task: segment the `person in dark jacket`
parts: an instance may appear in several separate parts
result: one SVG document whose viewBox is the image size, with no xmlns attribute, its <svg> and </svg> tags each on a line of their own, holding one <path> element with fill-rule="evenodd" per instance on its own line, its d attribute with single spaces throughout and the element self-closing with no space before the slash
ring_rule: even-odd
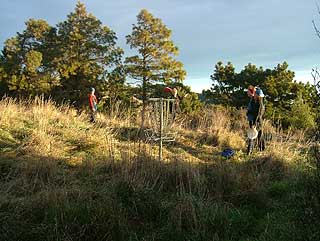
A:
<svg viewBox="0 0 320 241">
<path fill-rule="evenodd" d="M 247 117 L 249 124 L 250 128 L 256 128 L 258 132 L 258 142 L 259 150 L 262 150 L 261 151 L 265 149 L 265 145 L 262 125 L 263 127 L 263 116 L 265 109 L 265 107 L 263 101 L 264 94 L 262 90 L 259 87 L 249 86 L 248 91 L 248 95 L 250 99 L 247 109 Z"/>
</svg>

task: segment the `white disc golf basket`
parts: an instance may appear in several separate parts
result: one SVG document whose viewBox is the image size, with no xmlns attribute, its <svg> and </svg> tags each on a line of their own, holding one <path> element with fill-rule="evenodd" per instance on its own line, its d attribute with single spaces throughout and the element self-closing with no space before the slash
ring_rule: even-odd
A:
<svg viewBox="0 0 320 241">
<path fill-rule="evenodd" d="M 146 116 L 145 121 L 148 128 L 144 130 L 145 136 L 147 141 L 153 143 L 159 143 L 159 161 L 163 160 L 162 159 L 162 148 L 164 142 L 175 142 L 176 132 L 172 131 L 172 127 L 174 122 L 174 120 L 176 113 L 175 103 L 175 99 L 153 98 L 149 98 L 146 110 Z"/>
</svg>

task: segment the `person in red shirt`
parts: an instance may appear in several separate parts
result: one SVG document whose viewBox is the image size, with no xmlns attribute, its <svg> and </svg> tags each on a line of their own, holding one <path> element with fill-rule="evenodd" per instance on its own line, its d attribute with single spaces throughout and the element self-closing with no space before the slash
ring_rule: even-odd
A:
<svg viewBox="0 0 320 241">
<path fill-rule="evenodd" d="M 88 95 L 89 102 L 89 106 L 91 113 L 90 121 L 93 123 L 97 122 L 96 121 L 97 104 L 97 99 L 95 95 L 95 90 L 92 86 L 90 89 L 89 97 Z"/>
</svg>

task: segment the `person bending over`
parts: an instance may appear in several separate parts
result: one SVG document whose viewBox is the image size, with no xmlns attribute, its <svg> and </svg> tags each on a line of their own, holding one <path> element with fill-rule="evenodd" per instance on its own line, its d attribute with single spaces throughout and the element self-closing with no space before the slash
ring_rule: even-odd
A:
<svg viewBox="0 0 320 241">
<path fill-rule="evenodd" d="M 264 94 L 262 90 L 259 87 L 249 86 L 248 91 L 248 95 L 250 99 L 247 109 L 247 117 L 249 124 L 250 128 L 256 128 L 258 132 L 258 142 L 259 150 L 261 151 L 265 149 L 265 145 L 262 125 L 263 127 L 263 116 L 265 109 L 263 101 Z"/>
</svg>

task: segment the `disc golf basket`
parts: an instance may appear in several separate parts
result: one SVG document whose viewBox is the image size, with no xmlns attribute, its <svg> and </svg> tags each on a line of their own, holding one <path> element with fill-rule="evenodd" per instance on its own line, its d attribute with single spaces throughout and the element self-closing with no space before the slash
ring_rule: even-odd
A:
<svg viewBox="0 0 320 241">
<path fill-rule="evenodd" d="M 159 143 L 159 161 L 163 160 L 162 159 L 162 148 L 164 142 L 174 142 L 177 132 L 173 131 L 172 128 L 174 122 L 175 114 L 176 116 L 175 109 L 176 111 L 175 104 L 175 99 L 154 98 L 150 98 L 147 105 L 146 112 L 146 116 L 145 121 L 148 128 L 144 130 L 145 137 L 148 142 L 155 143 Z"/>
</svg>

